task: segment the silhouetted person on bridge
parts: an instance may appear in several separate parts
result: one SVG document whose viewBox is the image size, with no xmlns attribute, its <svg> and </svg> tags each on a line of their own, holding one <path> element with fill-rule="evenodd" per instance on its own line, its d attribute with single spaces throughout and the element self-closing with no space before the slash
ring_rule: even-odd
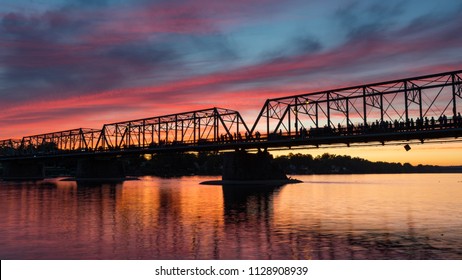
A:
<svg viewBox="0 0 462 280">
<path fill-rule="evenodd" d="M 418 130 L 422 129 L 423 125 L 423 119 L 419 118 L 417 118 L 416 121 L 416 126 Z"/>
</svg>

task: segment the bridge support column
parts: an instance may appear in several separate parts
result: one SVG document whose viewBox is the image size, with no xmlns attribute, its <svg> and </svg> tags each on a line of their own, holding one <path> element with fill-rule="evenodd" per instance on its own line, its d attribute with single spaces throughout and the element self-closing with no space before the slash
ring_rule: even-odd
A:
<svg viewBox="0 0 462 280">
<path fill-rule="evenodd" d="M 251 154 L 244 151 L 236 151 L 238 152 L 226 153 L 224 157 L 222 180 L 227 181 L 237 181 L 276 180 L 288 180 L 288 179 L 284 172 L 273 161 L 273 157 L 267 152 L 259 152 L 256 154 Z"/>
<path fill-rule="evenodd" d="M 2 162 L 2 167 L 3 171 L 2 178 L 6 180 L 39 180 L 45 177 L 44 171 L 44 167 L 43 163 L 37 161 L 27 160 L 22 160 L 18 161 L 14 161 Z"/>
<path fill-rule="evenodd" d="M 120 160 L 113 158 L 104 159 L 94 158 L 90 158 L 86 159 L 79 159 L 77 164 L 76 179 L 98 180 L 99 179 L 121 179 L 125 178 L 125 172 L 123 164 Z"/>
</svg>

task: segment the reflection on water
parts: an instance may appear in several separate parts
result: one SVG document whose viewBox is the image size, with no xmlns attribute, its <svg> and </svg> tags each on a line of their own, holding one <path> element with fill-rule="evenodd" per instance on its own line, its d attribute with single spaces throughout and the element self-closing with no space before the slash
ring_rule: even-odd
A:
<svg viewBox="0 0 462 280">
<path fill-rule="evenodd" d="M 53 180 L 34 182 L 0 182 L 0 259 L 7 259 L 462 259 L 462 180 L 459 174 L 416 175 L 381 175 L 297 176 L 305 183 L 268 188 L 245 186 L 205 186 L 198 183 L 213 178 L 199 177 L 187 177 L 179 179 L 164 179 L 145 177 L 140 180 L 109 184 L 99 183 L 88 184 Z"/>
</svg>

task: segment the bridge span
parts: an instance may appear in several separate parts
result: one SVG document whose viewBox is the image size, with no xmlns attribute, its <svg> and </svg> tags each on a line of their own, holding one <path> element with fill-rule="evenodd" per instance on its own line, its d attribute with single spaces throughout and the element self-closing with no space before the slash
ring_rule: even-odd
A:
<svg viewBox="0 0 462 280">
<path fill-rule="evenodd" d="M 18 139 L 0 140 L 0 162 L 18 162 L 22 160 L 31 160 L 66 157 L 78 157 L 82 158 L 172 152 L 223 151 L 262 149 L 282 149 L 294 147 L 315 147 L 338 144 L 347 146 L 364 143 L 375 145 L 383 145 L 390 142 L 404 142 L 414 140 L 422 142 L 443 139 L 456 139 L 462 135 L 462 70 L 423 76 L 283 97 L 266 100 L 253 125 L 248 126 L 239 112 L 235 110 L 214 107 L 205 109 L 107 124 L 100 129 L 81 128 L 29 136 Z"/>
</svg>

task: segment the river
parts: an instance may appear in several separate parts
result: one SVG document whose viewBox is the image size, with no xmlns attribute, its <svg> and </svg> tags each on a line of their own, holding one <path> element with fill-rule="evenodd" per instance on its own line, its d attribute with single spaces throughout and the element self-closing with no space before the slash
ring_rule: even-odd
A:
<svg viewBox="0 0 462 280">
<path fill-rule="evenodd" d="M 304 183 L 276 187 L 222 186 L 199 185 L 201 181 L 218 178 L 200 176 L 166 179 L 147 177 L 116 184 L 82 184 L 54 179 L 32 182 L 0 182 L 0 259 L 289 259 L 462 259 L 462 174 L 392 174 L 386 175 L 315 175 L 293 176 Z"/>
</svg>

